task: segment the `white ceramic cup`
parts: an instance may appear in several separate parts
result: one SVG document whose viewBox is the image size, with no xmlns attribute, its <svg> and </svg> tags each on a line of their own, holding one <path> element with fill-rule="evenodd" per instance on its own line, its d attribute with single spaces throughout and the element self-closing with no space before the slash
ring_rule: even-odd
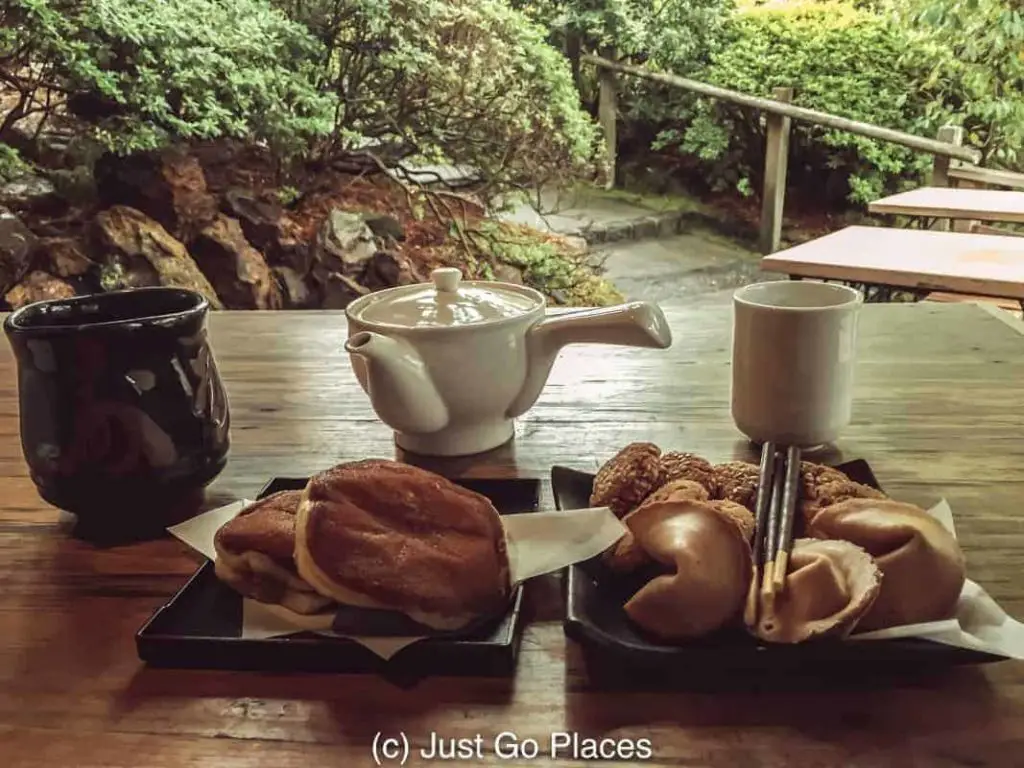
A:
<svg viewBox="0 0 1024 768">
<path fill-rule="evenodd" d="M 802 281 L 779 281 L 754 284 L 740 289 L 734 294 L 732 365 L 732 415 L 739 430 L 754 442 L 810 448 L 833 443 L 851 420 L 858 316 L 863 299 L 859 291 L 842 285 Z"/>
</svg>

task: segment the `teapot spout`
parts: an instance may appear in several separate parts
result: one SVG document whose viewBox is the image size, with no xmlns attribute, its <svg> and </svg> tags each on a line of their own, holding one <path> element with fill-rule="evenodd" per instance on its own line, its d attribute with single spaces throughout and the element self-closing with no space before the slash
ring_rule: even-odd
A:
<svg viewBox="0 0 1024 768">
<path fill-rule="evenodd" d="M 529 409 L 537 399 L 546 383 L 552 367 L 562 347 L 574 343 L 595 343 L 648 348 L 667 349 L 672 343 L 671 331 L 661 308 L 649 302 L 638 301 L 611 307 L 577 310 L 550 315 L 534 325 L 527 333 L 528 371 L 524 386 L 506 414 L 511 418 L 517 417 Z"/>
<path fill-rule="evenodd" d="M 449 413 L 418 353 L 404 341 L 372 332 L 359 332 L 350 337 L 345 345 L 346 352 L 364 360 L 367 377 L 367 390 L 373 409 L 381 420 L 398 432 L 410 434 L 428 434 L 443 429 L 449 422 Z"/>
</svg>

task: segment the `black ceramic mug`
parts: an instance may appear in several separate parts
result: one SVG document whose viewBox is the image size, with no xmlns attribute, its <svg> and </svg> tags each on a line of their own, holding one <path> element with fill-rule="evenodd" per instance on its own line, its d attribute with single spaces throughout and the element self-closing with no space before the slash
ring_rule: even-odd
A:
<svg viewBox="0 0 1024 768">
<path fill-rule="evenodd" d="M 184 289 L 158 287 L 138 289 L 34 303 L 7 316 L 3 327 L 17 359 L 21 437 L 24 456 L 42 499 L 77 516 L 80 533 L 103 536 L 144 532 L 164 524 L 170 511 L 197 497 L 225 466 L 229 449 L 229 407 L 207 336 L 208 301 L 200 294 Z"/>
</svg>

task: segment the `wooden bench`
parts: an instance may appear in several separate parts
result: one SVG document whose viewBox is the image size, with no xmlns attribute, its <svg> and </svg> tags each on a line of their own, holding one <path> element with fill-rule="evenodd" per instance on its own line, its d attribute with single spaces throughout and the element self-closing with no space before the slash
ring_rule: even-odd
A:
<svg viewBox="0 0 1024 768">
<path fill-rule="evenodd" d="M 886 289 L 882 296 L 893 289 L 911 292 L 921 299 L 933 292 L 951 293 L 1014 300 L 1024 309 L 1024 238 L 1007 236 L 874 227 L 853 226 L 763 258 L 761 264 L 764 271 L 788 274 L 792 279 L 808 278 L 848 282 Z"/>
</svg>

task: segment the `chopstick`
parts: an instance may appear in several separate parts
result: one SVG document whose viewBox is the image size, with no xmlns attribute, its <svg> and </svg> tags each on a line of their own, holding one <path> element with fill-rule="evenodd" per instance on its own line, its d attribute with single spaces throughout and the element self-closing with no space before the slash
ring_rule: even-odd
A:
<svg viewBox="0 0 1024 768">
<path fill-rule="evenodd" d="M 765 442 L 762 447 L 758 489 L 755 511 L 755 534 L 752 552 L 754 571 L 745 611 L 748 622 L 752 624 L 756 621 L 759 593 L 770 599 L 784 590 L 793 538 L 793 528 L 800 487 L 801 449 L 793 446 L 779 447 L 770 442 Z"/>
<path fill-rule="evenodd" d="M 757 614 L 757 598 L 760 587 L 767 550 L 766 545 L 767 526 L 775 466 L 775 448 L 773 443 L 767 442 L 762 445 L 762 451 L 755 511 L 755 536 L 752 550 L 754 570 L 754 574 L 748 596 L 745 615 L 748 624 L 755 624 Z"/>
<path fill-rule="evenodd" d="M 784 589 L 785 579 L 787 573 L 789 557 L 792 549 L 793 529 L 796 507 L 799 492 L 801 451 L 798 447 L 787 447 L 785 462 L 786 467 L 781 506 L 780 539 L 776 557 L 773 578 L 775 589 L 780 591 Z"/>
</svg>

